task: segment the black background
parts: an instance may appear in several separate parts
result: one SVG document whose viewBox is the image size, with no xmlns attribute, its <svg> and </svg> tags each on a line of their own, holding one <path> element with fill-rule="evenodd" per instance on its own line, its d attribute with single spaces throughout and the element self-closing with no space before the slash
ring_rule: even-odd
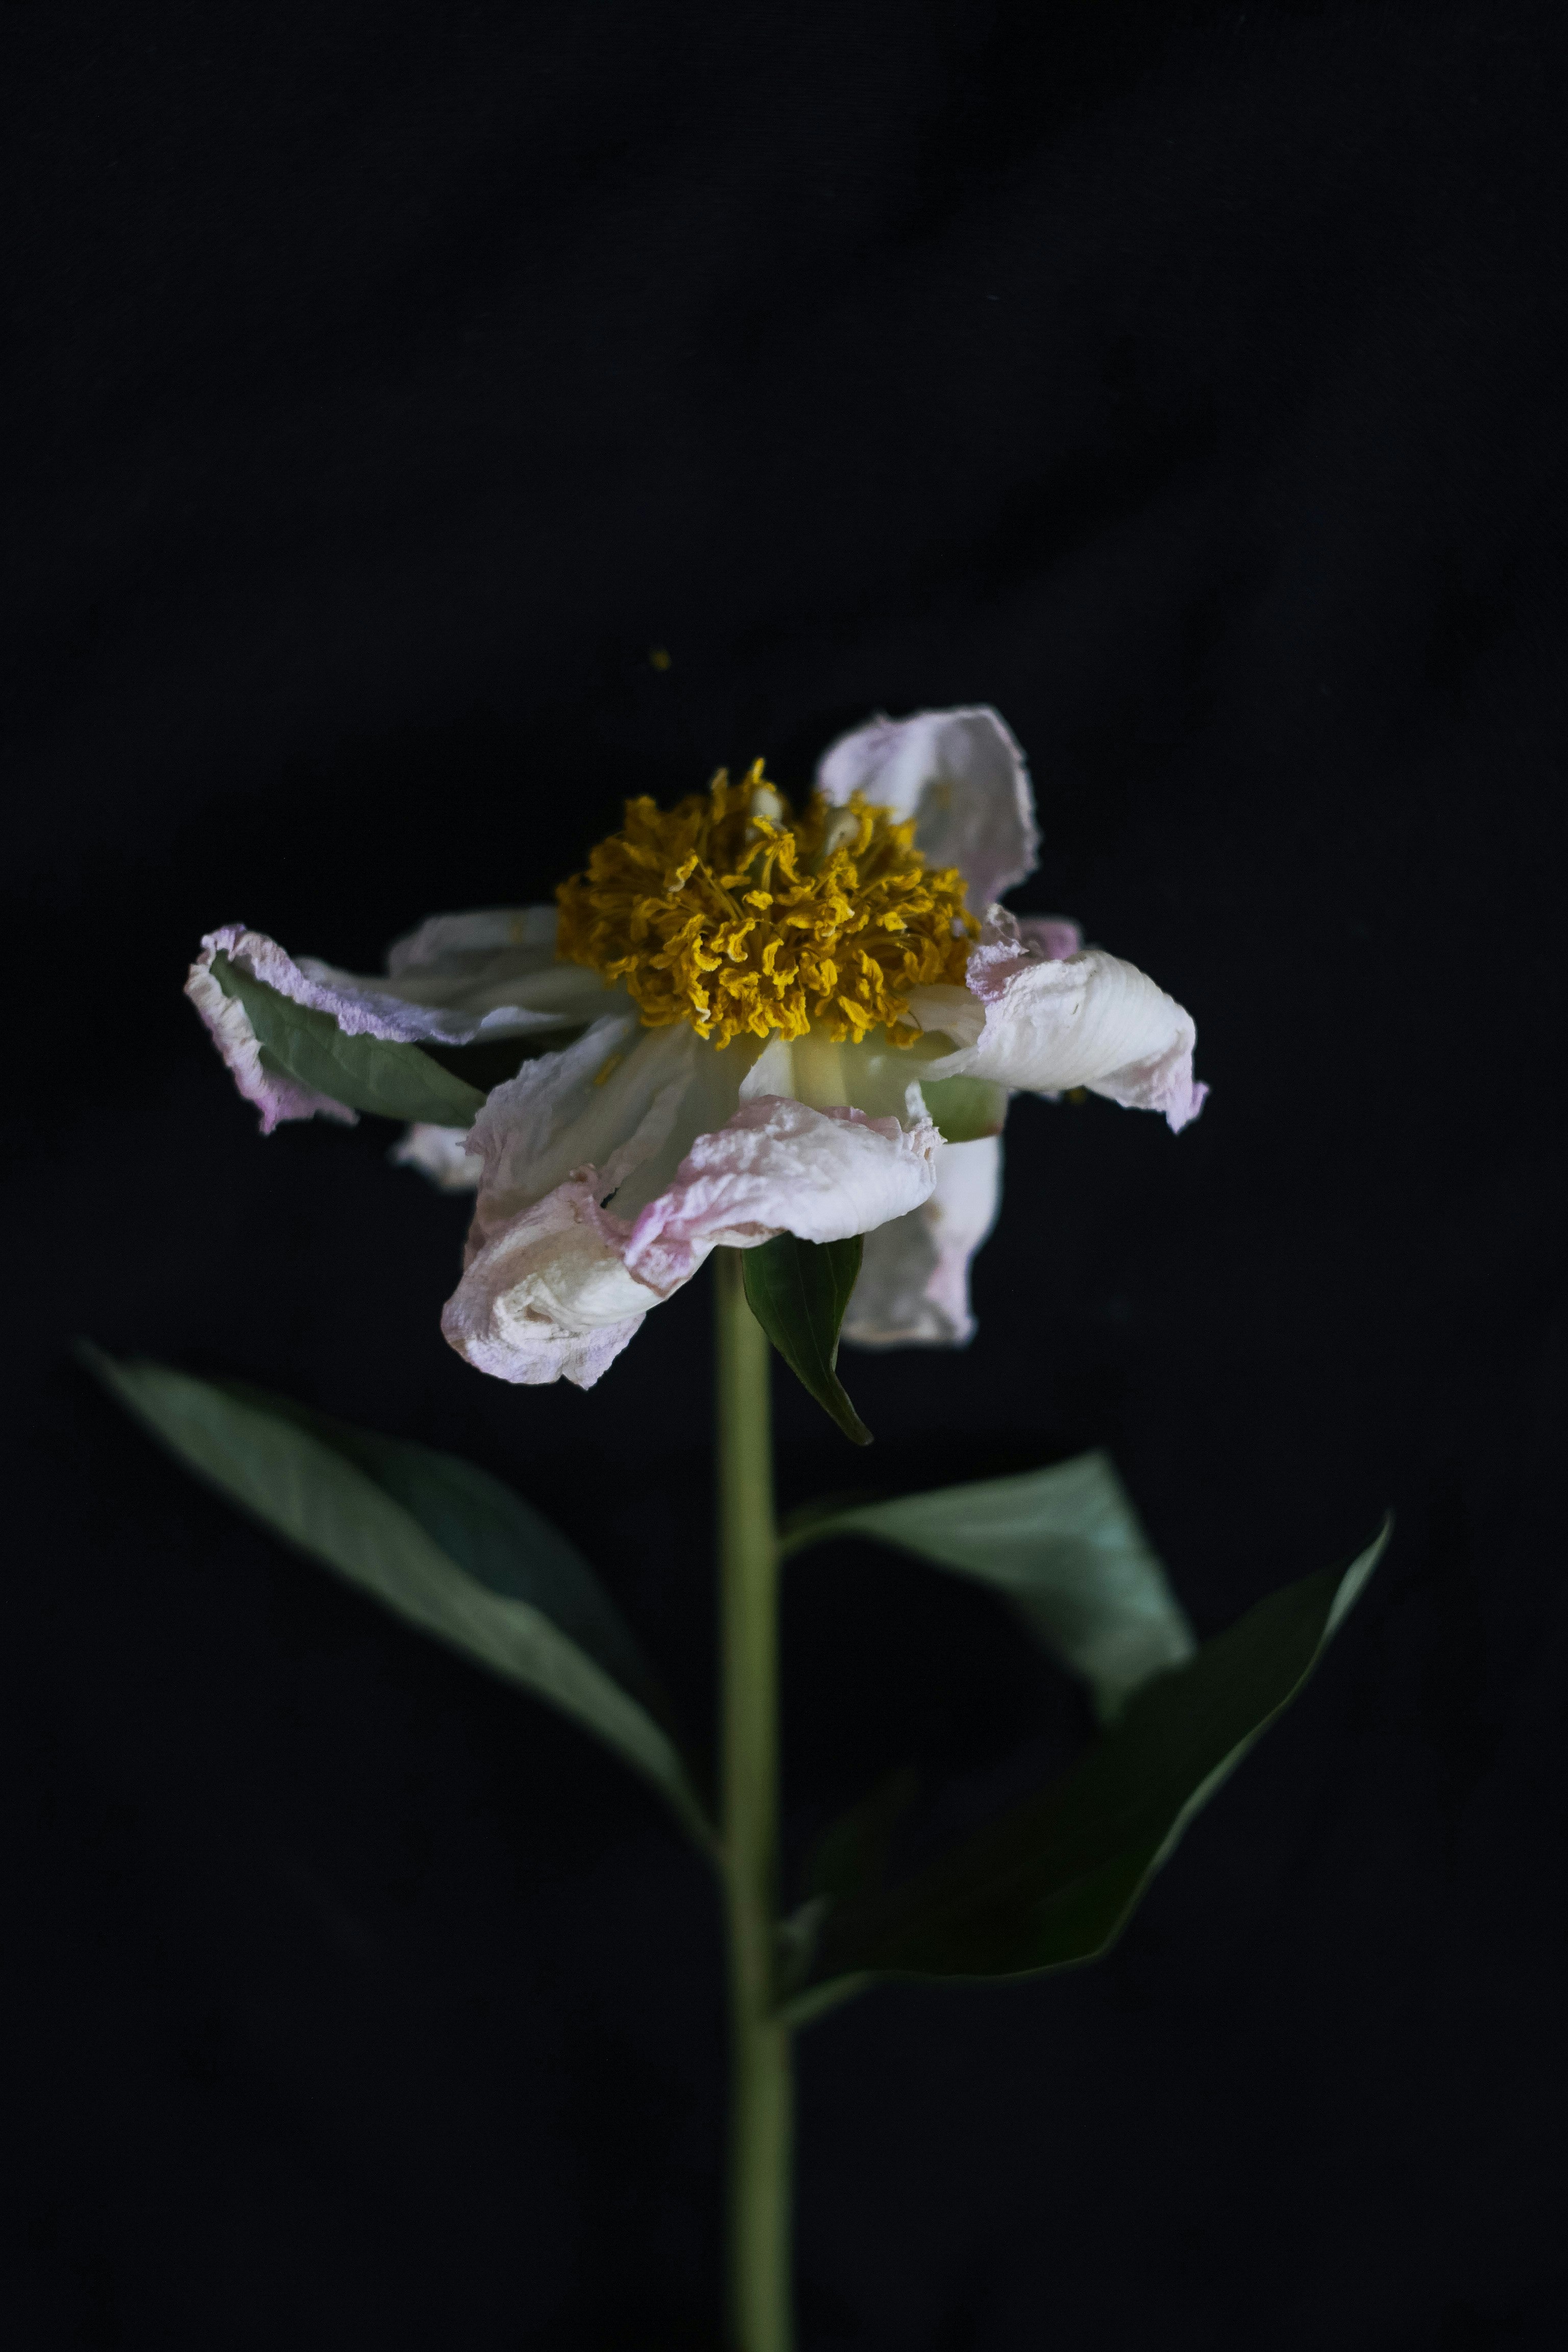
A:
<svg viewBox="0 0 1568 2352">
<path fill-rule="evenodd" d="M 1214 1807 L 1107 1964 L 1023 1989 L 875 1994 L 804 2040 L 800 2283 L 804 2352 L 1555 2347 L 1568 2331 L 1562 2234 L 1563 1557 L 1551 1462 L 1560 1433 L 1565 28 L 1553 5 L 1268 6 L 835 0 L 781 5 L 57 5 L 6 10 L 8 1022 L 6 1736 L 7 2342 L 19 2347 L 700 2347 L 716 2339 L 722 2065 L 714 1901 L 653 1800 L 582 1737 L 402 1630 L 189 1485 L 68 1365 L 70 1336 L 252 1376 L 371 1424 L 458 1448 L 514 1479 L 599 1561 L 699 1726 L 711 1706 L 708 1286 L 680 1295 L 591 1395 L 484 1381 L 439 1339 L 465 1213 L 387 1165 L 384 1126 L 256 1134 L 178 992 L 201 930 L 237 918 L 361 970 L 426 912 L 543 898 L 634 790 L 670 797 L 763 751 L 786 788 L 869 710 L 994 701 L 1032 756 L 1047 849 L 1021 905 L 1071 913 L 1194 1010 L 1212 1102 L 1189 1134 L 1104 1106 L 1015 1110 L 1005 1217 L 976 1273 L 981 1336 L 967 1353 L 845 1359 L 879 1451 L 860 1458 L 780 1379 L 783 1489 L 942 1483 L 1110 1443 L 1202 1629 L 1360 1544 L 1392 1501 L 1397 1544 L 1311 1690 Z M 894 1558 L 839 1548 L 792 1572 L 786 1614 L 791 1845 L 893 1762 L 984 1777 L 1035 1736 L 1073 1737 L 1076 1702 L 980 1594 Z"/>
</svg>

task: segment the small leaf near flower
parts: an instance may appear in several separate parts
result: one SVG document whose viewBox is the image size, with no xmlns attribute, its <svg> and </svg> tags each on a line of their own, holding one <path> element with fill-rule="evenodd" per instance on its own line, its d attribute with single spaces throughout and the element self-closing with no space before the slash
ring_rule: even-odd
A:
<svg viewBox="0 0 1568 2352">
<path fill-rule="evenodd" d="M 417 1045 L 343 1032 L 330 1013 L 296 1003 L 274 988 L 243 971 L 221 952 L 213 957 L 212 972 L 225 994 L 242 1003 L 267 1066 L 350 1108 L 399 1119 L 467 1128 L 483 1106 L 485 1094 L 442 1067 Z"/>
<path fill-rule="evenodd" d="M 1303 1684 L 1373 1569 L 1388 1539 L 1389 1525 L 1346 1569 L 1325 1571 L 1272 1593 L 1184 1665 L 1156 1675 L 1133 1696 L 1121 1717 L 1058 1781 L 1005 1812 L 899 1883 L 866 1882 L 834 1902 L 818 1895 L 782 1949 L 810 1952 L 785 1984 L 783 2015 L 803 2022 L 874 1978 L 981 1979 L 1030 1975 L 1089 1960 L 1108 1950 L 1188 1826 Z M 853 1831 L 826 1839 L 841 1865 L 858 1843 Z"/>
<path fill-rule="evenodd" d="M 648 1672 L 615 1606 L 568 1539 L 500 1481 L 456 1456 L 357 1429 L 247 1384 L 206 1382 L 151 1361 L 121 1362 L 85 1344 L 79 1351 L 87 1368 L 183 1465 L 277 1534 L 428 1634 L 554 1707 L 597 1738 L 658 1790 L 698 1845 L 711 1853 L 714 1835 Z"/>
<path fill-rule="evenodd" d="M 839 1330 L 860 1268 L 863 1246 L 862 1237 L 816 1244 L 786 1233 L 742 1253 L 747 1302 L 772 1342 L 807 1391 L 853 1444 L 870 1444 L 872 1435 L 858 1415 L 836 1372 Z"/>
</svg>

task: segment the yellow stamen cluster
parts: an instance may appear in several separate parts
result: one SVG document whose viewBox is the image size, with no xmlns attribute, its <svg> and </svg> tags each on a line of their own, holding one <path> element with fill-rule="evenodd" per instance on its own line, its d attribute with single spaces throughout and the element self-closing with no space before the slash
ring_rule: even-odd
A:
<svg viewBox="0 0 1568 2352">
<path fill-rule="evenodd" d="M 686 1022 L 721 1047 L 737 1036 L 800 1038 L 816 1024 L 836 1042 L 858 1041 L 880 1024 L 895 1045 L 911 1045 L 918 1029 L 898 1025 L 916 986 L 963 981 L 973 924 L 957 870 L 928 871 L 913 844 L 913 827 L 856 798 L 841 809 L 816 798 L 795 818 L 764 778 L 761 760 L 739 783 L 721 770 L 706 794 L 692 794 L 667 812 L 644 796 L 626 803 L 625 828 L 594 848 L 586 870 L 560 886 L 559 955 L 623 982 L 649 1027 Z"/>
</svg>

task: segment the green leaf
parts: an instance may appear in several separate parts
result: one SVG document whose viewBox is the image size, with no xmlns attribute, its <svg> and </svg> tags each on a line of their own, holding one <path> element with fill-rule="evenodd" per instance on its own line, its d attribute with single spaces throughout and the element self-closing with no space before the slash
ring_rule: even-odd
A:
<svg viewBox="0 0 1568 2352">
<path fill-rule="evenodd" d="M 559 1531 L 507 1487 L 473 1465 L 428 1448 L 353 1428 L 283 1398 L 237 1383 L 206 1382 L 150 1361 L 120 1362 L 85 1344 L 79 1351 L 89 1369 L 184 1466 L 306 1554 L 489 1671 L 544 1700 L 595 1736 L 658 1789 L 698 1844 L 711 1853 L 714 1834 L 636 1642 L 583 1558 Z"/>
<path fill-rule="evenodd" d="M 1270 1595 L 1184 1665 L 1153 1676 L 1130 1701 L 1122 1717 L 1058 1782 L 1009 1810 L 897 1885 L 867 1885 L 828 1905 L 813 1936 L 796 1929 L 793 1944 L 811 1943 L 811 1955 L 785 1985 L 784 2014 L 819 2014 L 836 1983 L 873 1977 L 978 1979 L 1033 1974 L 1089 1960 L 1107 1950 L 1191 1822 L 1301 1685 L 1375 1565 L 1390 1533 L 1389 1524 L 1348 1569 L 1320 1573 Z"/>
<path fill-rule="evenodd" d="M 1152 1675 L 1192 1656 L 1195 1638 L 1108 1454 L 1097 1450 L 1046 1469 L 872 1503 L 827 1505 L 800 1514 L 785 1527 L 784 1555 L 827 1538 L 858 1534 L 899 1548 L 937 1565 L 989 1584 L 1005 1594 L 1038 1640 L 1062 1664 L 1088 1683 L 1101 1721 L 1112 1720 L 1130 1695 Z"/>
<path fill-rule="evenodd" d="M 1001 1133 L 1005 1120 L 1008 1104 L 1008 1088 L 991 1081 L 966 1076 L 921 1081 L 921 1094 L 928 1112 L 946 1141 L 956 1143 Z"/>
<path fill-rule="evenodd" d="M 354 1109 L 395 1118 L 467 1128 L 483 1106 L 485 1094 L 446 1069 L 416 1045 L 342 1033 L 331 1014 L 296 1003 L 268 984 L 242 971 L 221 952 L 213 958 L 212 972 L 226 994 L 242 1003 L 268 1067 Z"/>
<path fill-rule="evenodd" d="M 747 1302 L 771 1341 L 808 1391 L 852 1442 L 863 1445 L 872 1443 L 871 1433 L 860 1420 L 837 1375 L 839 1329 L 859 1271 L 863 1246 L 860 1237 L 817 1245 L 785 1234 L 742 1253 Z"/>
</svg>

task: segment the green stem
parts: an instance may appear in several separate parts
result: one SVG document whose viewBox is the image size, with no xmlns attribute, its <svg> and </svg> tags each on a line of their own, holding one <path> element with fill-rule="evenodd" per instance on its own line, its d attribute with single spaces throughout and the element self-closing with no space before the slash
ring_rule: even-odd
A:
<svg viewBox="0 0 1568 2352">
<path fill-rule="evenodd" d="M 793 2114 L 790 2034 L 773 2012 L 773 1939 L 777 1891 L 778 1799 L 777 1540 L 773 1508 L 769 1398 L 770 1343 L 746 1304 L 740 1253 L 727 1248 L 716 1252 L 718 1328 L 717 1428 L 721 1611 L 722 1826 L 730 1940 L 732 2090 L 729 2238 L 731 2324 L 736 2352 L 790 2352 L 791 2341 L 790 2227 Z"/>
</svg>

